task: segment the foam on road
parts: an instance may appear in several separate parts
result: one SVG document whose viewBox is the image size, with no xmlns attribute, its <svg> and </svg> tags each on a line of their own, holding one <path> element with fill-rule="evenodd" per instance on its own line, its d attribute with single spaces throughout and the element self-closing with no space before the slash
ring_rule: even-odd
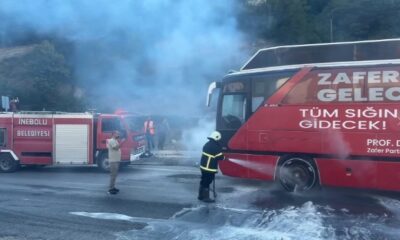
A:
<svg viewBox="0 0 400 240">
<path fill-rule="evenodd" d="M 189 239 L 202 240 L 214 239 L 225 240 L 337 240 L 357 240 L 382 239 L 386 240 L 397 239 L 400 233 L 392 219 L 385 214 L 379 215 L 370 213 L 360 214 L 353 214 L 347 209 L 335 209 L 327 205 L 322 206 L 309 201 L 297 207 L 291 206 L 279 209 L 266 209 L 262 210 L 227 207 L 221 204 L 201 204 L 192 208 L 186 208 L 178 212 L 169 219 L 154 219 L 133 217 L 125 215 L 112 213 L 102 213 L 72 212 L 71 214 L 93 218 L 109 220 L 138 222 L 145 223 L 146 228 L 117 233 L 118 239 L 145 240 L 149 239 L 176 240 L 185 240 Z M 378 199 L 388 208 L 396 209 L 400 205 L 400 201 L 388 198 Z"/>
</svg>

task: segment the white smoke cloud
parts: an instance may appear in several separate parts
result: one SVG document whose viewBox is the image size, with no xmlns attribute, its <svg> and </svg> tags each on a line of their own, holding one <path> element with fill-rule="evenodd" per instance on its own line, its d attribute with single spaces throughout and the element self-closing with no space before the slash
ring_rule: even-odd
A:
<svg viewBox="0 0 400 240">
<path fill-rule="evenodd" d="M 211 132 L 215 130 L 215 124 L 213 120 L 214 119 L 206 118 L 202 118 L 204 119 L 200 119 L 198 123 L 192 128 L 188 129 L 183 132 L 182 141 L 182 142 L 187 150 L 194 151 L 198 151 L 200 154 L 204 144 L 208 141 L 207 137 L 209 136 Z"/>
<path fill-rule="evenodd" d="M 215 1 L 192 0 L 188 1 L 158 0 L 143 1 L 129 0 L 110 1 L 106 0 L 50 0 L 1 0 L 0 5 L 0 13 L 2 17 L 0 25 L 0 41 L 6 41 L 12 34 L 21 35 L 31 33 L 56 36 L 74 42 L 74 62 L 75 76 L 80 84 L 87 89 L 87 94 L 92 100 L 92 106 L 100 110 L 106 106 L 113 108 L 121 107 L 138 112 L 165 114 L 198 114 L 202 109 L 208 83 L 222 77 L 228 69 L 237 68 L 246 60 L 246 53 L 241 52 L 244 36 L 237 30 L 235 2 L 227 0 Z"/>
</svg>

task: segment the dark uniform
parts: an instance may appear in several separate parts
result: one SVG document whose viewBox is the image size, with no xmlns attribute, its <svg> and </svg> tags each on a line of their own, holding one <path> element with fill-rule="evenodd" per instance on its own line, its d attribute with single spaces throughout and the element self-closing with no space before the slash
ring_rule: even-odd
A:
<svg viewBox="0 0 400 240">
<path fill-rule="evenodd" d="M 218 171 L 218 161 L 223 160 L 224 156 L 222 152 L 222 149 L 219 143 L 213 139 L 209 138 L 209 141 L 204 145 L 200 165 L 201 173 L 201 177 L 199 193 L 198 199 L 205 201 L 213 201 L 209 197 L 209 185 L 215 180 L 215 175 Z"/>
</svg>

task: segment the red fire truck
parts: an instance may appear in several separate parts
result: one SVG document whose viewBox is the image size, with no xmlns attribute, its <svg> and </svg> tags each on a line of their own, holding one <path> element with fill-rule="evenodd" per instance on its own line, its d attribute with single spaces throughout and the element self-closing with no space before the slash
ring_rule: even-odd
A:
<svg viewBox="0 0 400 240">
<path fill-rule="evenodd" d="M 230 73 L 220 82 L 213 82 L 209 87 L 208 104 L 214 88 L 219 88 L 216 128 L 222 135 L 222 144 L 227 160 L 220 163 L 220 169 L 224 174 L 237 177 L 279 181 L 287 191 L 308 190 L 320 185 L 388 190 L 400 190 L 400 39 L 387 39 L 384 40 L 288 46 L 275 47 L 260 50 L 237 72 Z"/>
<path fill-rule="evenodd" d="M 128 164 L 144 152 L 144 147 L 145 143 L 143 133 L 132 126 L 131 121 L 132 116 L 121 114 L 68 113 L 50 112 L 22 112 L 14 113 L 4 112 L 0 114 L 0 172 L 10 172 L 14 171 L 21 165 L 96 165 L 103 170 L 107 171 L 109 167 L 107 158 L 108 158 L 106 143 L 106 139 L 110 138 L 113 131 L 117 130 L 121 132 L 121 136 L 126 140 L 121 144 L 122 156 L 122 164 Z"/>
</svg>

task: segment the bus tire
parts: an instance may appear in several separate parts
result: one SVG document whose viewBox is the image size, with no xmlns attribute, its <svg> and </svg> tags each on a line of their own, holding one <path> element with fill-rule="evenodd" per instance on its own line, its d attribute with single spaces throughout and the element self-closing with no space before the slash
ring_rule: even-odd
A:
<svg viewBox="0 0 400 240">
<path fill-rule="evenodd" d="M 319 185 L 319 178 L 318 171 L 313 159 L 307 157 L 301 156 L 295 156 L 286 156 L 282 157 L 278 166 L 277 173 L 277 178 L 284 189 L 289 192 L 303 192 L 308 191 L 314 188 Z"/>
<path fill-rule="evenodd" d="M 110 170 L 110 168 L 108 158 L 108 153 L 106 152 L 102 152 L 99 156 L 97 160 L 97 165 L 100 170 L 104 172 L 109 172 Z"/>
<path fill-rule="evenodd" d="M 18 169 L 19 165 L 18 161 L 17 161 L 9 154 L 0 154 L 0 172 L 8 173 L 16 171 Z"/>
</svg>

